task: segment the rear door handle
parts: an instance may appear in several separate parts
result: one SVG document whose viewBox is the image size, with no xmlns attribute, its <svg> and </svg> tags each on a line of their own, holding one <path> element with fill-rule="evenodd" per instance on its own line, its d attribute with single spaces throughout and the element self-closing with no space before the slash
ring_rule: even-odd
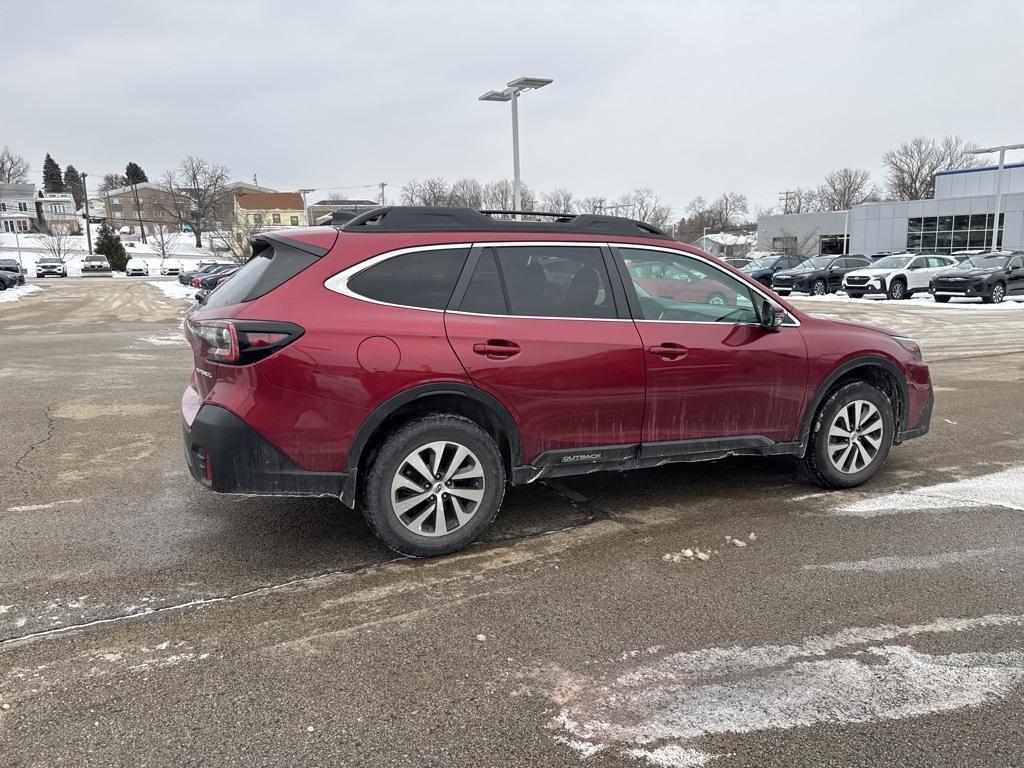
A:
<svg viewBox="0 0 1024 768">
<path fill-rule="evenodd" d="M 688 353 L 688 349 L 682 345 L 671 342 L 667 342 L 649 348 L 649 352 L 665 359 L 672 360 L 684 358 Z"/>
<path fill-rule="evenodd" d="M 472 348 L 474 353 L 493 359 L 506 359 L 517 355 L 521 350 L 520 346 L 514 342 L 501 339 L 491 339 L 483 343 L 475 343 Z"/>
</svg>

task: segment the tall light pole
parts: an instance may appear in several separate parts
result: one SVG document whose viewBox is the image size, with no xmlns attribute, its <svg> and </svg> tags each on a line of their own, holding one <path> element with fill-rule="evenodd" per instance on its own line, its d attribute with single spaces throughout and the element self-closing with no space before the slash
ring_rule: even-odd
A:
<svg viewBox="0 0 1024 768">
<path fill-rule="evenodd" d="M 1005 145 L 979 149 L 968 151 L 968 154 L 977 155 L 999 152 L 999 161 L 996 176 L 996 196 L 993 232 L 992 251 L 998 250 L 1002 245 L 1000 237 L 999 217 L 1001 212 L 1002 194 L 1002 177 L 1004 168 L 1005 152 L 1011 150 L 1024 149 L 1024 144 L 1017 144 L 1013 145 Z"/>
<path fill-rule="evenodd" d="M 315 222 L 310 221 L 309 211 L 306 200 L 306 194 L 316 190 L 309 188 L 305 188 L 303 189 L 299 189 L 298 191 L 302 197 L 303 203 L 305 224 L 309 226 L 315 223 Z"/>
<path fill-rule="evenodd" d="M 83 171 L 80 175 L 82 180 L 85 211 L 85 225 L 88 251 L 89 256 L 93 254 L 91 238 L 91 233 L 89 211 L 89 201 L 86 180 L 88 174 Z"/>
<path fill-rule="evenodd" d="M 513 192 L 514 196 L 514 208 L 516 212 L 520 212 L 522 203 L 521 196 L 521 187 L 519 147 L 518 106 L 518 95 L 525 91 L 538 89 L 552 83 L 553 79 L 543 78 L 520 77 L 507 83 L 507 87 L 501 90 L 491 90 L 481 95 L 478 100 L 485 101 L 506 102 L 511 101 L 514 178 Z"/>
</svg>

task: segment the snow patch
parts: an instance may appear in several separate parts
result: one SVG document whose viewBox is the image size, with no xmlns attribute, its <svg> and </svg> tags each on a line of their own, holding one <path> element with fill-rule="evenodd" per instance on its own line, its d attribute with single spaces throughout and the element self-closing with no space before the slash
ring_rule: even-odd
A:
<svg viewBox="0 0 1024 768">
<path fill-rule="evenodd" d="M 901 513 L 907 511 L 944 511 L 954 507 L 1001 507 L 1024 512 L 1024 467 L 1015 467 L 1010 469 L 977 477 L 934 485 L 908 491 L 890 493 L 883 496 L 872 497 L 838 507 L 832 513 L 840 516 L 871 517 Z"/>
<path fill-rule="evenodd" d="M 160 291 L 168 298 L 176 300 L 181 300 L 194 301 L 194 297 L 197 289 L 191 286 L 182 285 L 176 281 L 157 281 L 148 281 L 147 284 L 154 287 Z"/>
<path fill-rule="evenodd" d="M 713 735 L 806 727 L 823 723 L 846 724 L 894 720 L 979 706 L 1009 695 L 1024 679 L 1023 652 L 927 654 L 890 641 L 934 633 L 949 633 L 1024 626 L 1024 615 L 995 614 L 971 618 L 938 618 L 925 624 L 849 628 L 786 645 L 714 647 L 676 653 L 593 680 L 575 678 L 573 686 L 562 686 L 552 696 L 561 707 L 550 727 L 567 732 L 563 738 L 593 747 L 609 748 L 657 766 L 700 766 L 718 757 L 686 746 L 690 740 Z"/>
<path fill-rule="evenodd" d="M 841 561 L 819 564 L 810 564 L 802 566 L 804 570 L 825 570 L 839 572 L 889 572 L 893 571 L 937 569 L 947 565 L 989 559 L 996 555 L 1012 553 L 1018 550 L 993 548 L 967 550 L 919 556 L 891 556 L 855 561 Z"/>
<path fill-rule="evenodd" d="M 166 334 L 143 337 L 139 340 L 157 346 L 176 345 L 187 344 L 187 340 L 181 334 L 175 333 Z"/>
<path fill-rule="evenodd" d="M 28 295 L 42 291 L 39 286 L 32 284 L 28 284 L 21 286 L 16 286 L 0 292 L 0 303 L 4 303 L 15 302 Z"/>
<path fill-rule="evenodd" d="M 72 504 L 80 504 L 84 499 L 78 498 L 76 499 L 61 500 L 48 503 L 31 505 L 18 506 L 8 507 L 6 511 L 11 512 L 21 512 L 36 511 L 50 509 L 59 505 Z"/>
</svg>

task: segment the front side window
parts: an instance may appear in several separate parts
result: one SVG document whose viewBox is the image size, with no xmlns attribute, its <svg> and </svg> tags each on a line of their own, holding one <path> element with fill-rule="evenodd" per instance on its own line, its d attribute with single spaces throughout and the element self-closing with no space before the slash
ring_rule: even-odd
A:
<svg viewBox="0 0 1024 768">
<path fill-rule="evenodd" d="M 1024 268 L 1024 257 L 1018 256 L 1011 259 L 1008 266 L 1011 268 L 1017 269 Z"/>
<path fill-rule="evenodd" d="M 704 262 L 683 253 L 621 247 L 619 251 L 636 292 L 643 320 L 739 323 L 757 323 L 758 318 L 754 303 L 755 295 L 747 284 Z"/>
<path fill-rule="evenodd" d="M 347 282 L 348 289 L 361 296 L 380 302 L 418 308 L 444 309 L 448 303 L 469 252 L 468 247 L 417 251 L 394 256 L 355 274 Z"/>
</svg>

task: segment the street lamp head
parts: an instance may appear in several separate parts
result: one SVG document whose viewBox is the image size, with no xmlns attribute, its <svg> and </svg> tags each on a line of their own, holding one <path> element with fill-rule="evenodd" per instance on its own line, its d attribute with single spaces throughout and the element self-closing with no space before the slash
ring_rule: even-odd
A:
<svg viewBox="0 0 1024 768">
<path fill-rule="evenodd" d="M 504 91 L 500 91 L 490 90 L 480 96 L 479 101 L 506 102 L 511 100 L 511 93 Z"/>
<path fill-rule="evenodd" d="M 1006 151 L 1024 149 L 1024 144 L 1016 144 L 1012 145 L 1007 145 L 976 149 L 967 151 L 967 154 L 977 155 L 982 154 L 987 154 L 1000 151 Z"/>
<path fill-rule="evenodd" d="M 511 81 L 507 84 L 509 88 L 514 88 L 520 90 L 529 90 L 538 89 L 552 83 L 553 79 L 545 78 L 520 77 Z"/>
</svg>

